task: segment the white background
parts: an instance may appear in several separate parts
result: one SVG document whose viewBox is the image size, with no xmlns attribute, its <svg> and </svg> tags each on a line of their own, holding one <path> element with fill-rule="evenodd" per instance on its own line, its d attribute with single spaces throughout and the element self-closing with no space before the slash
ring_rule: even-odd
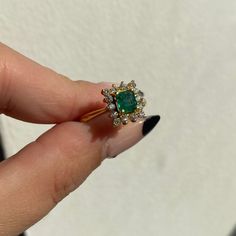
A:
<svg viewBox="0 0 236 236">
<path fill-rule="evenodd" d="M 135 79 L 139 87 L 145 91 L 148 102 L 147 114 L 160 114 L 162 118 L 157 128 L 140 143 L 115 159 L 105 161 L 102 166 L 93 173 L 82 186 L 63 201 L 40 222 L 27 231 L 30 236 L 68 235 L 75 236 L 141 236 L 145 235 L 152 236 L 220 236 L 229 234 L 236 222 L 236 107 L 236 0 L 230 0 L 91 0 L 44 0 L 40 1 L 24 0 L 0 0 L 0 40 L 33 59 L 75 80 L 80 79 L 94 81 L 115 81 Z M 1 116 L 1 128 L 8 157 L 45 131 L 49 126 L 28 124 Z"/>
</svg>

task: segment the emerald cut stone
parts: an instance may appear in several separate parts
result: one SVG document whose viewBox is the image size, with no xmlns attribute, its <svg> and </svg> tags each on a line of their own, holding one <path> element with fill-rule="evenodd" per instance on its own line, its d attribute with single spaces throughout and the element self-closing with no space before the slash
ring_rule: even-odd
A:
<svg viewBox="0 0 236 236">
<path fill-rule="evenodd" d="M 134 112 L 137 107 L 137 102 L 135 98 L 135 96 L 133 92 L 129 90 L 124 90 L 126 91 L 119 92 L 116 96 L 117 107 L 118 111 L 120 111 L 124 113 L 130 113 Z"/>
</svg>

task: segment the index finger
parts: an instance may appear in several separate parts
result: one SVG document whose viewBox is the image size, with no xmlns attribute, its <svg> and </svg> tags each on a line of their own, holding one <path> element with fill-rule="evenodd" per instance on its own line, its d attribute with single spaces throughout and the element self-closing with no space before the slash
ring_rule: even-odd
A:
<svg viewBox="0 0 236 236">
<path fill-rule="evenodd" d="M 0 112 L 18 119 L 30 122 L 39 123 L 59 123 L 65 121 L 78 119 L 83 114 L 104 106 L 100 92 L 105 85 L 102 83 L 97 84 L 84 81 L 73 81 L 55 72 L 50 69 L 40 65 L 4 45 L 0 43 Z"/>
</svg>

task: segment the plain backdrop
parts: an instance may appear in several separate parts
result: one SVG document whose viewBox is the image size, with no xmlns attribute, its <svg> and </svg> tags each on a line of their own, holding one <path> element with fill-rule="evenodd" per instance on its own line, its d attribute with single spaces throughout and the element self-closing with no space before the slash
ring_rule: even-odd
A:
<svg viewBox="0 0 236 236">
<path fill-rule="evenodd" d="M 97 82 L 102 81 L 128 81 L 135 79 L 139 87 L 145 92 L 148 103 L 146 114 L 161 114 L 161 120 L 157 128 L 137 145 L 113 160 L 106 160 L 87 180 L 80 188 L 71 194 L 54 209 L 45 218 L 28 230 L 28 236 L 62 236 L 66 235 L 75 236 L 144 236 L 217 236 L 228 235 L 236 222 L 236 108 L 236 0 L 95 0 L 44 0 L 40 1 L 24 0 L 0 0 L 0 41 L 10 46 L 31 58 L 75 80 L 80 79 Z M 52 126 L 28 124 L 1 115 L 1 131 L 8 157 Z"/>
</svg>

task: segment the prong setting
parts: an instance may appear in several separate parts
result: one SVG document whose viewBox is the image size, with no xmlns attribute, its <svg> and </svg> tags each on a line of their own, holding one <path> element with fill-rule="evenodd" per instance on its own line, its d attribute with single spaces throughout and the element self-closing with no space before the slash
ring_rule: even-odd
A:
<svg viewBox="0 0 236 236">
<path fill-rule="evenodd" d="M 113 120 L 113 126 L 116 127 L 120 126 L 121 124 L 125 125 L 129 123 L 129 121 L 135 122 L 140 118 L 141 118 L 145 117 L 145 113 L 143 111 L 144 106 L 146 105 L 146 101 L 143 96 L 144 96 L 143 92 L 136 88 L 136 84 L 134 80 L 133 80 L 127 84 L 125 84 L 123 80 L 119 85 L 113 84 L 111 89 L 103 89 L 101 93 L 104 95 L 104 100 L 107 104 L 107 109 L 111 112 L 110 116 Z"/>
</svg>

